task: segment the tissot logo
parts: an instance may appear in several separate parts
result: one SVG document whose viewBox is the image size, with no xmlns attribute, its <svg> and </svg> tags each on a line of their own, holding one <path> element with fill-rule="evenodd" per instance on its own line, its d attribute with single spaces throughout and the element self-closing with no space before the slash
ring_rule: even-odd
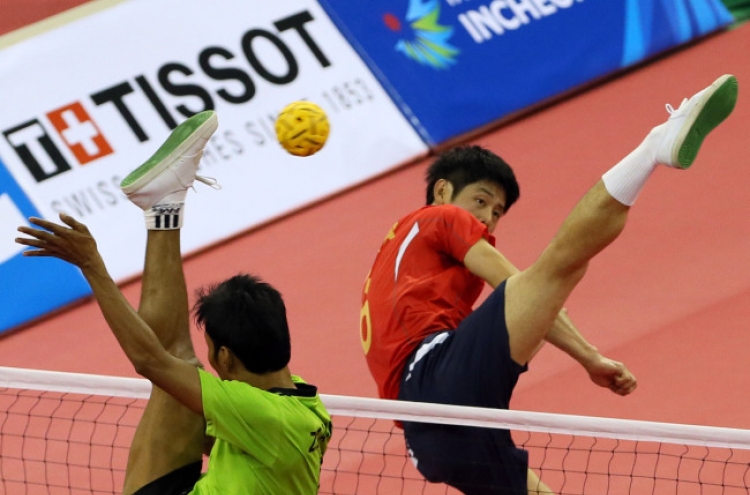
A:
<svg viewBox="0 0 750 495">
<path fill-rule="evenodd" d="M 164 125 L 164 130 L 174 129 L 182 120 L 202 111 L 214 109 L 220 104 L 241 105 L 248 103 L 270 84 L 276 86 L 289 84 L 298 79 L 301 69 L 300 58 L 310 59 L 322 69 L 333 65 L 308 27 L 316 21 L 309 11 L 301 11 L 272 22 L 272 28 L 252 28 L 242 33 L 234 46 L 206 46 L 199 51 L 193 60 L 182 61 L 170 60 L 159 65 L 154 72 L 134 75 L 96 89 L 78 101 L 45 113 L 45 117 L 33 118 L 2 132 L 36 181 L 41 182 L 80 165 L 85 165 L 114 153 L 118 140 L 128 139 L 127 133 L 122 133 L 123 128 L 130 131 L 132 140 L 143 143 L 152 138 L 145 125 L 144 112 L 152 112 Z M 101 108 L 107 111 L 106 119 L 96 112 Z M 113 115 L 119 116 L 122 122 L 112 122 Z"/>
<path fill-rule="evenodd" d="M 112 153 L 113 150 L 92 119 L 81 104 L 77 102 L 53 111 L 47 114 L 48 119 L 60 135 L 62 139 L 69 148 L 80 164 L 85 164 Z"/>
<path fill-rule="evenodd" d="M 2 133 L 21 159 L 37 182 L 39 182 L 69 170 L 71 166 L 54 143 L 45 129 L 38 120 L 34 119 L 8 130 Z"/>
<path fill-rule="evenodd" d="M 39 120 L 34 119 L 4 132 L 5 137 L 38 183 L 71 169 L 71 165 Z M 94 160 L 113 153 L 113 149 L 81 103 L 76 102 L 46 113 L 46 115 L 53 129 L 57 131 L 61 139 L 81 166 Z"/>
</svg>

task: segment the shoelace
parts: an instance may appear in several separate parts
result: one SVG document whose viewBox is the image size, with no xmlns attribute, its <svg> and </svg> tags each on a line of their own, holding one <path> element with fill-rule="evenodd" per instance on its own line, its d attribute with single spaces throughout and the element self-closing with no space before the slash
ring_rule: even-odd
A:
<svg viewBox="0 0 750 495">
<path fill-rule="evenodd" d="M 212 188 L 212 189 L 219 190 L 222 188 L 221 186 L 215 178 L 201 176 L 196 174 L 195 179 Z M 203 153 L 202 149 L 198 154 L 194 155 L 184 155 L 183 158 L 184 159 L 188 158 L 193 159 L 197 157 L 199 160 Z M 191 188 L 195 189 L 191 185 Z"/>
<path fill-rule="evenodd" d="M 220 190 L 222 187 L 215 178 L 207 177 L 196 175 L 195 178 L 198 181 L 216 190 Z"/>
<path fill-rule="evenodd" d="M 670 115 L 670 117 L 672 116 L 682 108 L 688 100 L 688 98 L 684 98 L 679 107 L 676 109 L 669 103 L 666 104 L 665 107 L 667 111 Z"/>
</svg>

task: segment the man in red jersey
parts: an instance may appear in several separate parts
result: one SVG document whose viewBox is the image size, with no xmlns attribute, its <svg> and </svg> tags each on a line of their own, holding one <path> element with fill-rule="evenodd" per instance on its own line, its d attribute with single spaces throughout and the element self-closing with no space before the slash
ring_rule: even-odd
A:
<svg viewBox="0 0 750 495">
<path fill-rule="evenodd" d="M 494 248 L 492 233 L 498 221 L 519 196 L 518 185 L 510 167 L 496 155 L 477 146 L 456 148 L 442 155 L 428 170 L 427 205 L 399 220 L 385 238 L 364 287 L 360 331 L 368 364 L 382 398 L 507 409 L 515 383 L 544 342 L 550 342 L 581 363 L 595 383 L 623 396 L 632 393 L 637 381 L 623 364 L 604 357 L 582 337 L 563 310 L 565 300 L 584 275 L 589 261 L 617 237 L 624 227 L 628 211 L 651 173 L 661 164 L 683 170 L 691 165 L 706 135 L 732 112 L 737 96 L 737 80 L 726 74 L 675 109 L 668 105 L 670 116 L 667 122 L 654 128 L 637 148 L 601 177 L 569 214 L 554 239 L 531 267 L 521 272 Z M 410 455 L 426 480 L 446 483 L 469 495 L 544 493 L 552 492 L 528 466 L 527 452 L 516 448 L 508 431 L 405 422 L 404 432 Z M 481 305 L 472 309 L 486 281 L 495 290 Z"/>
</svg>

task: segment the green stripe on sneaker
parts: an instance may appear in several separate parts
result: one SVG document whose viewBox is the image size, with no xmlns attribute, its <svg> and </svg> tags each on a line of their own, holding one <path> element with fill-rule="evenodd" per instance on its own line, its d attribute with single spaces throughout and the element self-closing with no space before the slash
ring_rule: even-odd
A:
<svg viewBox="0 0 750 495">
<path fill-rule="evenodd" d="M 125 177 L 120 183 L 120 187 L 127 187 L 136 181 L 155 166 L 161 162 L 212 116 L 216 112 L 209 110 L 197 114 L 187 119 L 174 129 L 168 138 L 162 145 L 148 160 Z"/>
<path fill-rule="evenodd" d="M 697 155 L 703 141 L 709 133 L 728 117 L 734 109 L 738 93 L 738 82 L 734 76 L 729 76 L 713 93 L 706 102 L 700 113 L 691 127 L 683 143 L 678 152 L 678 162 L 681 168 L 685 169 L 691 166 Z"/>
</svg>

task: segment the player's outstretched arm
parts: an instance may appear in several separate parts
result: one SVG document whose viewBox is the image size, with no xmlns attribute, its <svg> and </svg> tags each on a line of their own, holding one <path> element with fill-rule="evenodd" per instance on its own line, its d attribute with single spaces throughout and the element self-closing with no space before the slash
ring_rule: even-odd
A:
<svg viewBox="0 0 750 495">
<path fill-rule="evenodd" d="M 17 238 L 16 243 L 34 248 L 23 252 L 24 256 L 35 257 L 55 257 L 79 267 L 90 285 L 106 321 L 126 355 L 138 373 L 172 395 L 187 407 L 199 414 L 203 414 L 201 387 L 197 368 L 169 354 L 154 333 L 127 301 L 109 274 L 97 248 L 96 242 L 86 226 L 65 214 L 60 214 L 60 220 L 66 225 L 61 225 L 38 218 L 29 218 L 30 223 L 41 228 L 21 226 L 17 229 L 31 238 Z"/>
<path fill-rule="evenodd" d="M 547 333 L 545 339 L 533 344 L 529 352 L 513 356 L 521 362 L 529 362 L 547 341 L 569 355 L 583 366 L 589 374 L 592 381 L 598 385 L 605 387 L 620 395 L 626 395 L 635 390 L 637 383 L 635 378 L 623 364 L 605 357 L 582 336 L 564 309 L 557 316 L 552 327 Z M 464 265 L 475 275 L 483 279 L 494 288 L 498 286 L 509 277 L 520 272 L 508 259 L 486 240 L 482 239 L 469 249 L 464 259 Z"/>
<path fill-rule="evenodd" d="M 620 395 L 627 395 L 633 392 L 637 385 L 636 379 L 623 363 L 609 359 L 603 355 L 583 337 L 567 314 L 567 310 L 562 310 L 546 337 L 546 340 L 579 362 L 589 374 L 592 381 L 599 386 L 605 387 Z"/>
</svg>

